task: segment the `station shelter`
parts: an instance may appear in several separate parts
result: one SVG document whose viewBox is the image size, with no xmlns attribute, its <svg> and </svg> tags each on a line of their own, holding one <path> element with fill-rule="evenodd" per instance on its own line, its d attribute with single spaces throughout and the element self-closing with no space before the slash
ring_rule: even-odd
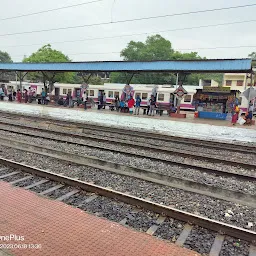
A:
<svg viewBox="0 0 256 256">
<path fill-rule="evenodd" d="M 231 113 L 235 103 L 239 104 L 239 99 L 240 91 L 230 90 L 230 87 L 205 87 L 202 89 L 198 89 L 193 99 L 193 103 L 198 114 L 198 118 L 216 119 L 223 120 L 229 120 L 231 117 Z"/>
</svg>

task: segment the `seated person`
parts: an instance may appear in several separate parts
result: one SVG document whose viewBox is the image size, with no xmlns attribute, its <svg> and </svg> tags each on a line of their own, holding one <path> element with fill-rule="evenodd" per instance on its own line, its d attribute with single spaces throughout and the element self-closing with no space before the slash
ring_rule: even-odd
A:
<svg viewBox="0 0 256 256">
<path fill-rule="evenodd" d="M 63 97 L 60 97 L 57 102 L 58 105 L 63 105 L 64 104 L 64 100 Z"/>
<path fill-rule="evenodd" d="M 109 106 L 109 108 L 112 112 L 113 111 L 115 106 L 115 102 L 112 100 Z"/>
<path fill-rule="evenodd" d="M 250 124 L 249 125 L 251 124 L 253 115 L 252 116 L 252 111 L 248 111 L 250 112 L 247 112 L 245 116 L 246 124 Z"/>
<path fill-rule="evenodd" d="M 170 113 L 176 113 L 177 109 L 174 105 L 173 103 L 170 108 Z"/>
<path fill-rule="evenodd" d="M 124 110 L 125 106 L 125 102 L 123 101 L 120 102 L 120 107 L 121 111 Z"/>
</svg>

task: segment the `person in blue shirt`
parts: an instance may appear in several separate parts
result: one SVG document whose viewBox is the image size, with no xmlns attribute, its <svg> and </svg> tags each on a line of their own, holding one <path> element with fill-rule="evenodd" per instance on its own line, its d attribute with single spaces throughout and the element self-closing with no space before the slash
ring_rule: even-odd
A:
<svg viewBox="0 0 256 256">
<path fill-rule="evenodd" d="M 174 105 L 173 103 L 170 108 L 170 112 L 172 113 L 176 113 L 177 109 Z"/>
<path fill-rule="evenodd" d="M 125 104 L 125 103 L 126 102 L 122 101 L 121 100 L 120 105 L 121 112 L 124 112 Z"/>
<path fill-rule="evenodd" d="M 44 106 L 46 98 L 46 93 L 45 89 L 42 89 L 41 98 L 41 104 L 43 104 Z"/>
<path fill-rule="evenodd" d="M 141 99 L 139 95 L 137 95 L 135 105 L 135 110 L 134 115 L 137 115 L 135 114 L 139 115 L 139 112 L 141 103 Z"/>
</svg>

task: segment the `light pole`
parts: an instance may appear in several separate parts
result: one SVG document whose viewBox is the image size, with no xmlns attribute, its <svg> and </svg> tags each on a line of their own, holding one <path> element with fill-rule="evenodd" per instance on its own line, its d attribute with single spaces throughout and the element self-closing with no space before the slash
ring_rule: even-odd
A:
<svg viewBox="0 0 256 256">
<path fill-rule="evenodd" d="M 176 82 L 175 91 L 178 87 L 179 75 L 179 74 L 180 73 L 177 73 L 176 78 Z M 175 93 L 174 102 L 174 106 L 177 107 L 177 97 Z"/>
</svg>

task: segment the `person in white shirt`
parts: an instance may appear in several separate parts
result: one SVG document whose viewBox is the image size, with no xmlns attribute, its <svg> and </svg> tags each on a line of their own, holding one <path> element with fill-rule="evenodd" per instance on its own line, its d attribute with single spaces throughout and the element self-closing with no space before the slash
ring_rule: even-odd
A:
<svg viewBox="0 0 256 256">
<path fill-rule="evenodd" d="M 104 92 L 103 97 L 103 109 L 105 109 L 106 105 L 106 94 Z"/>
<path fill-rule="evenodd" d="M 249 112 L 253 112 L 254 108 L 253 104 L 251 103 L 250 102 L 249 108 Z"/>
<path fill-rule="evenodd" d="M 86 110 L 87 108 L 86 104 L 87 106 L 87 94 L 85 90 L 84 93 L 82 97 L 84 105 L 84 109 Z"/>
</svg>

